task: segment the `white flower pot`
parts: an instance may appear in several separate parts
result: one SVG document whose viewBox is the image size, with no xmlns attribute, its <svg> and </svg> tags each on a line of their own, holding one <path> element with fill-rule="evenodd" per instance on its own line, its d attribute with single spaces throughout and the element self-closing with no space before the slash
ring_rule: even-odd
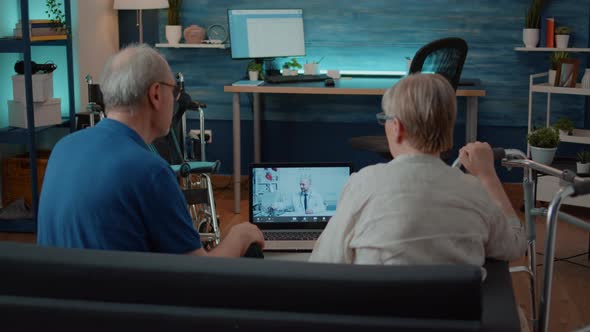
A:
<svg viewBox="0 0 590 332">
<path fill-rule="evenodd" d="M 579 174 L 586 174 L 590 173 L 590 163 L 585 163 L 583 164 L 579 162 L 577 162 L 576 165 L 576 173 Z"/>
<path fill-rule="evenodd" d="M 549 70 L 548 73 L 548 84 L 552 86 L 554 86 L 555 85 L 556 73 L 558 71 L 554 70 Z"/>
<path fill-rule="evenodd" d="M 310 63 L 312 64 L 304 64 L 304 74 L 307 75 L 315 75 L 319 74 L 319 64 L 315 63 Z"/>
<path fill-rule="evenodd" d="M 165 28 L 165 32 L 166 38 L 169 44 L 174 45 L 180 44 L 179 43 L 182 36 L 182 30 L 180 25 L 166 25 Z"/>
<path fill-rule="evenodd" d="M 549 165 L 551 164 L 554 158 L 557 148 L 558 147 L 552 148 L 541 148 L 532 146 L 530 147 L 531 153 L 531 158 L 532 160 L 542 164 Z"/>
<path fill-rule="evenodd" d="M 249 80 L 254 81 L 258 80 L 259 72 L 257 71 L 250 71 L 248 72 L 249 74 Z"/>
<path fill-rule="evenodd" d="M 555 35 L 556 47 L 557 48 L 563 49 L 568 47 L 568 45 L 570 37 L 569 35 Z"/>
<path fill-rule="evenodd" d="M 539 29 L 523 29 L 523 41 L 524 43 L 526 48 L 536 48 L 539 41 Z"/>
</svg>

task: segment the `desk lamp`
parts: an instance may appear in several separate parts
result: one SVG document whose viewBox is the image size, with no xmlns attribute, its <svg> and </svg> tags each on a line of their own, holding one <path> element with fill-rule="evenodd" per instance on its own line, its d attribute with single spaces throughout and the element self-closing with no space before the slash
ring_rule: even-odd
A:
<svg viewBox="0 0 590 332">
<path fill-rule="evenodd" d="M 154 9 L 169 8 L 168 0 L 114 0 L 114 9 L 121 10 L 137 10 L 137 24 L 139 31 L 139 43 L 142 44 L 143 42 L 143 35 L 142 12 L 143 9 Z"/>
</svg>

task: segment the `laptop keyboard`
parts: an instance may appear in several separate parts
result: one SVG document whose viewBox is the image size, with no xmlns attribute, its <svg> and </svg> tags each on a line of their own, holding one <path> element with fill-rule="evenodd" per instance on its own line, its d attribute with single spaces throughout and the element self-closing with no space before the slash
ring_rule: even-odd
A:
<svg viewBox="0 0 590 332">
<path fill-rule="evenodd" d="M 317 240 L 321 232 L 264 232 L 264 240 Z"/>
<path fill-rule="evenodd" d="M 324 74 L 317 75 L 302 75 L 290 76 L 274 75 L 270 76 L 268 75 L 264 78 L 267 83 L 279 84 L 280 83 L 293 83 L 304 82 L 325 81 L 328 77 Z"/>
</svg>

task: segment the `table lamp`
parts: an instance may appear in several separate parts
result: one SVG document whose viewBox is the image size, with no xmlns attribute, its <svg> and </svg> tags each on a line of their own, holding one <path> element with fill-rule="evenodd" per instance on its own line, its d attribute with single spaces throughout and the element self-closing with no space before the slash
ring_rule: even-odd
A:
<svg viewBox="0 0 590 332">
<path fill-rule="evenodd" d="M 143 9 L 154 9 L 169 8 L 168 0 L 114 0 L 114 9 L 121 10 L 137 10 L 137 15 L 138 21 L 137 25 L 139 30 L 139 43 L 142 44 L 143 42 L 143 35 L 142 12 Z"/>
</svg>

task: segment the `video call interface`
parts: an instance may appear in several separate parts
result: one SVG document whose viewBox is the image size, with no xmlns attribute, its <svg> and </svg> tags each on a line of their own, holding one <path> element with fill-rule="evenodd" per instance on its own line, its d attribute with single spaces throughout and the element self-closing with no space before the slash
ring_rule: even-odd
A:
<svg viewBox="0 0 590 332">
<path fill-rule="evenodd" d="M 346 166 L 337 166 L 331 167 L 324 166 L 320 167 L 304 167 L 252 168 L 252 175 L 251 205 L 253 221 L 257 223 L 286 222 L 327 222 L 335 213 L 338 201 L 350 174 L 350 168 Z"/>
</svg>

